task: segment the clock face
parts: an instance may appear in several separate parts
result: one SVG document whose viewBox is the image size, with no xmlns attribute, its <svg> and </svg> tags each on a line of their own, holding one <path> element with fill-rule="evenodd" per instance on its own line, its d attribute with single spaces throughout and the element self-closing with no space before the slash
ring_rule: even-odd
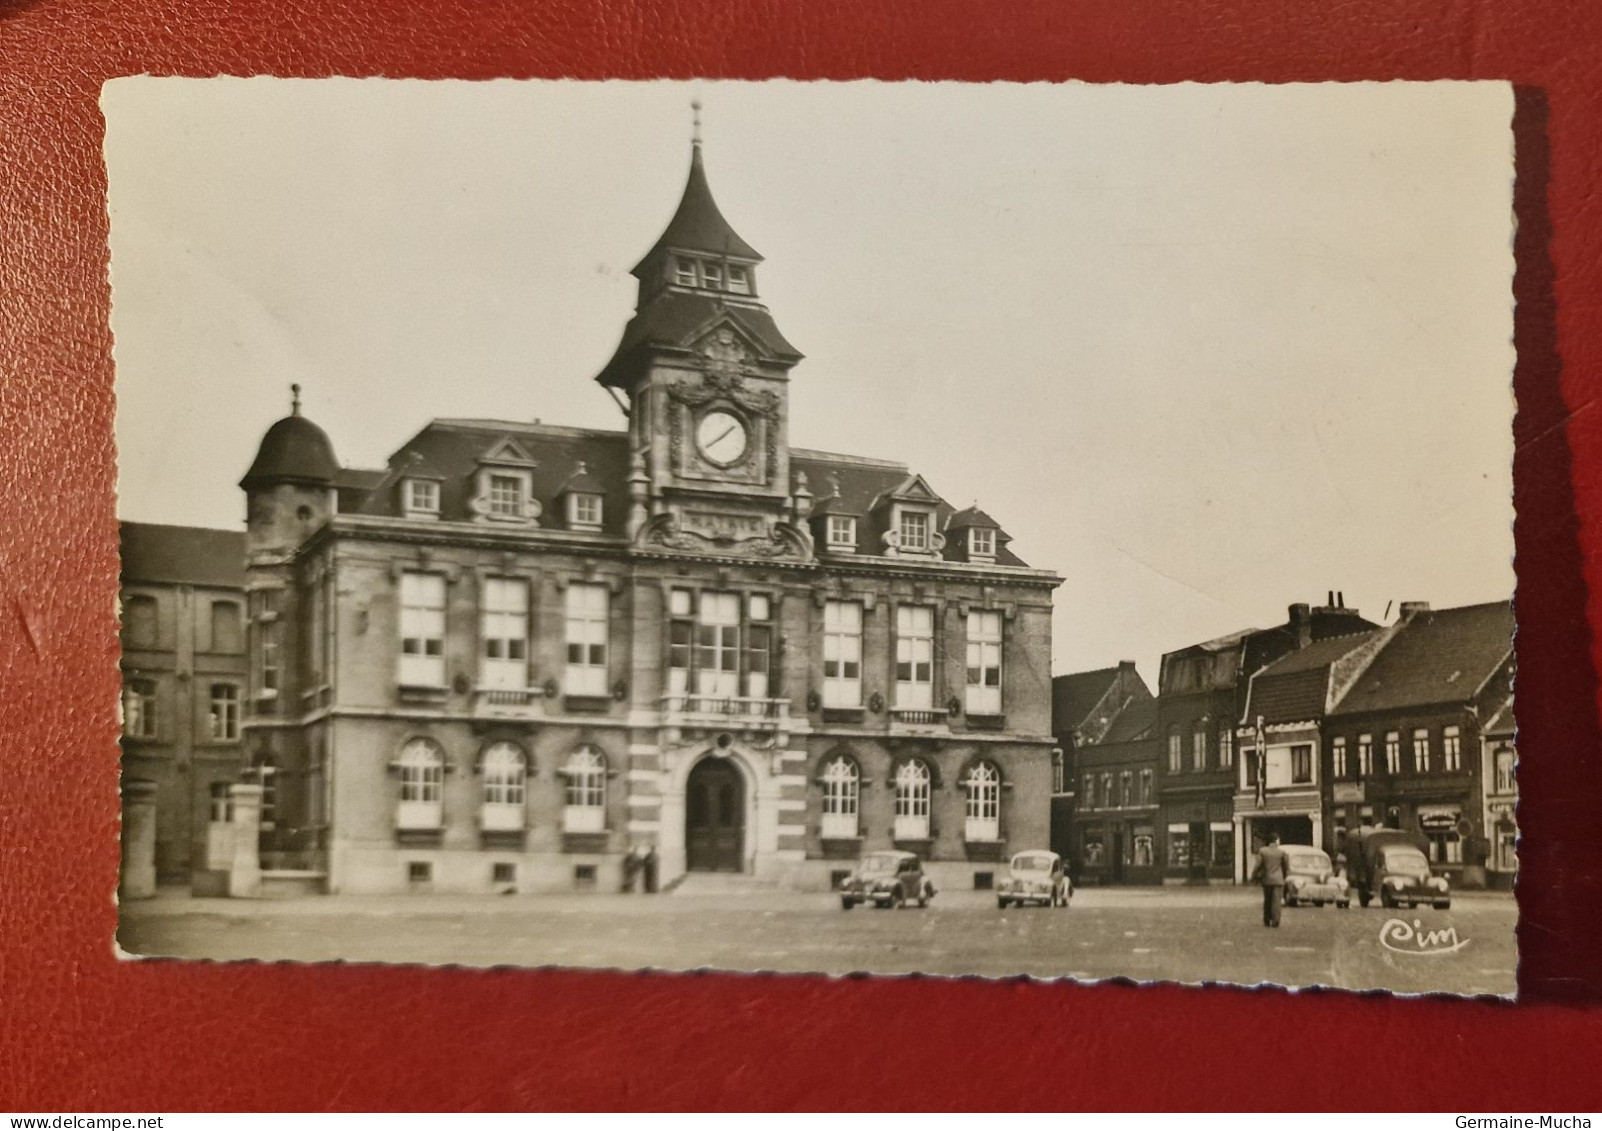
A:
<svg viewBox="0 0 1602 1131">
<path fill-rule="evenodd" d="M 712 411 L 703 416 L 698 423 L 696 434 L 698 448 L 705 458 L 720 466 L 729 466 L 741 458 L 747 447 L 747 435 L 745 427 L 741 420 L 726 411 Z"/>
</svg>

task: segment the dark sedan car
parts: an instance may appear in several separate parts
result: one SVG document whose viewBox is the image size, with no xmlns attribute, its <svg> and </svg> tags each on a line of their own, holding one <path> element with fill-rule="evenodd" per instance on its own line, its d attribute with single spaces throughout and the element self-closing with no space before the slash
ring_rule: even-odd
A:
<svg viewBox="0 0 1602 1131">
<path fill-rule="evenodd" d="M 903 906 L 911 900 L 924 908 L 935 893 L 933 885 L 924 874 L 919 858 L 914 853 L 895 851 L 865 853 L 856 870 L 840 885 L 841 906 L 847 911 L 860 903 L 871 902 L 882 908 Z"/>
</svg>

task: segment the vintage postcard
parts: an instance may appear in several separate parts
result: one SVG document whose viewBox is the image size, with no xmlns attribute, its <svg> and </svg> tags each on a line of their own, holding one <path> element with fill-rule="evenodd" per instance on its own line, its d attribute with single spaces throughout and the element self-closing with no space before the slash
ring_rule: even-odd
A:
<svg viewBox="0 0 1602 1131">
<path fill-rule="evenodd" d="M 1092 85 L 299 81 L 143 78 L 105 86 L 122 535 L 123 853 L 118 944 L 126 954 L 197 958 L 1158 980 L 1510 995 L 1517 984 L 1511 464 L 1513 91 L 1504 83 L 1115 86 Z"/>
</svg>

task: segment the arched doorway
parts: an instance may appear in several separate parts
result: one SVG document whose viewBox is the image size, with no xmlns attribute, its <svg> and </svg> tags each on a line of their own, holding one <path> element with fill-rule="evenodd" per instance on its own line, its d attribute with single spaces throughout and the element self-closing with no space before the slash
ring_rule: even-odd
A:
<svg viewBox="0 0 1602 1131">
<path fill-rule="evenodd" d="M 686 818 L 686 866 L 689 871 L 714 872 L 739 872 L 743 870 L 745 819 L 745 788 L 740 771 L 730 760 L 723 758 L 705 758 L 692 769 L 686 784 L 685 806 Z"/>
</svg>

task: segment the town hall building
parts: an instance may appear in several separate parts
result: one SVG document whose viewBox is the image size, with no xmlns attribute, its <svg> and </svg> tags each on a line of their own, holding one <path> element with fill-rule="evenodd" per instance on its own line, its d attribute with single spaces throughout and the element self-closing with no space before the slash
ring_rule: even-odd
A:
<svg viewBox="0 0 1602 1131">
<path fill-rule="evenodd" d="M 382 470 L 341 469 L 328 436 L 295 407 L 269 429 L 241 485 L 247 498 L 248 695 L 243 737 L 256 778 L 273 782 L 266 857 L 314 876 L 327 892 L 616 890 L 630 861 L 649 853 L 664 885 L 693 873 L 743 874 L 786 886 L 824 890 L 866 850 L 915 850 L 940 888 L 984 887 L 1013 850 L 1048 846 L 1051 784 L 1051 618 L 1057 575 L 1019 560 L 1006 530 L 977 506 L 959 509 L 901 463 L 791 447 L 788 420 L 791 377 L 802 359 L 759 297 L 760 254 L 729 226 L 713 200 L 697 140 L 683 197 L 669 226 L 636 267 L 638 307 L 597 381 L 624 405 L 626 428 L 613 431 L 476 419 L 435 419 L 399 448 Z"/>
</svg>

